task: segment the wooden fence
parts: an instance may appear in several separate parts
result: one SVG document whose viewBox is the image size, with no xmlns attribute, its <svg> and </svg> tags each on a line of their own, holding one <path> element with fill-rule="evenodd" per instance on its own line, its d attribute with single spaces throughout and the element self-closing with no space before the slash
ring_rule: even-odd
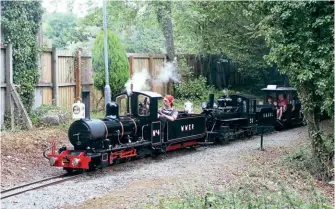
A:
<svg viewBox="0 0 335 209">
<path fill-rule="evenodd" d="M 90 53 L 83 53 L 79 51 L 73 53 L 63 50 L 52 49 L 44 51 L 41 59 L 40 78 L 39 83 L 36 87 L 35 92 L 35 98 L 34 109 L 44 104 L 52 104 L 70 109 L 73 103 L 80 95 L 82 87 L 90 89 L 91 93 L 91 110 L 96 109 L 103 109 L 104 103 L 102 99 L 103 93 L 93 88 L 93 80 L 92 76 L 93 72 L 92 65 L 92 59 Z M 157 76 L 158 72 L 165 60 L 165 55 L 133 54 L 127 54 L 130 65 L 130 74 L 142 71 L 143 69 L 147 69 L 153 77 Z M 166 85 L 159 85 L 151 84 L 151 90 L 164 94 L 166 93 Z"/>
<path fill-rule="evenodd" d="M 41 56 L 40 61 L 40 79 L 35 89 L 35 96 L 34 109 L 44 104 L 52 104 L 70 109 L 75 100 L 81 96 L 81 89 L 85 84 L 90 89 L 93 83 L 91 74 L 92 70 L 91 58 L 90 54 L 83 53 L 79 51 L 73 52 L 63 50 L 59 50 L 52 48 L 54 49 L 45 50 Z"/>
<path fill-rule="evenodd" d="M 92 65 L 92 58 L 90 53 L 85 53 L 80 51 L 72 52 L 64 50 L 54 49 L 47 49 L 39 56 L 39 70 L 40 78 L 35 89 L 35 100 L 33 106 L 34 110 L 42 105 L 54 105 L 63 107 L 70 109 L 75 100 L 81 96 L 81 89 L 90 89 L 91 93 L 91 110 L 98 109 L 104 109 L 103 93 L 93 88 L 93 80 L 92 76 L 93 72 Z M 166 58 L 164 54 L 153 55 L 145 54 L 127 54 L 130 65 L 130 74 L 142 71 L 144 69 L 148 70 L 152 77 L 156 77 Z M 6 46 L 1 46 L 1 67 L 0 71 L 1 87 L 1 105 L 0 103 L 1 111 L 0 124 L 3 125 L 6 106 L 5 104 L 8 99 L 6 88 L 6 70 L 8 67 L 6 63 L 6 56 L 8 60 L 10 55 L 6 54 Z M 151 82 L 151 90 L 162 94 L 166 94 L 167 89 L 166 85 L 156 85 Z"/>
<path fill-rule="evenodd" d="M 0 97 L 0 103 L 1 112 L 0 121 L 0 125 L 3 124 L 4 120 L 5 111 L 5 107 L 6 89 L 6 81 L 5 77 L 6 73 L 5 74 L 6 64 L 6 49 L 5 47 L 1 47 L 1 53 L 0 62 L 1 66 L 0 67 L 0 82 L 1 86 Z"/>
</svg>

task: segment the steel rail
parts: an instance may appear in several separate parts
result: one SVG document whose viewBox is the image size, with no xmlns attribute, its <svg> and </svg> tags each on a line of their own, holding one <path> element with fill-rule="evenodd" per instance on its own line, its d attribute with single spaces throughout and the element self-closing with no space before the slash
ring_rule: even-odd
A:
<svg viewBox="0 0 335 209">
<path fill-rule="evenodd" d="M 1 191 L 1 198 L 0 199 L 3 199 L 21 194 L 26 192 L 35 190 L 49 186 L 57 184 L 73 179 L 80 177 L 82 175 L 77 175 L 66 177 L 69 175 L 59 175 L 61 176 L 57 176 L 51 177 L 37 181 L 26 184 L 12 188 L 7 190 Z M 9 193 L 7 192 L 13 191 L 27 187 L 32 186 L 30 185 L 38 184 L 43 182 L 52 180 L 59 178 L 63 178 L 63 179 L 49 183 L 45 184 L 28 189 L 17 192 L 4 196 L 2 196 L 5 193 Z"/>
</svg>

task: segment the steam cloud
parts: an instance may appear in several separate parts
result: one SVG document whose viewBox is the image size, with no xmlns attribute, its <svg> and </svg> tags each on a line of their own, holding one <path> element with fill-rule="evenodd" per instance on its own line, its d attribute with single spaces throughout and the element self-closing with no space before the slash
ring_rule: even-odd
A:
<svg viewBox="0 0 335 209">
<path fill-rule="evenodd" d="M 173 62 L 165 62 L 163 66 L 164 67 L 159 70 L 159 73 L 157 77 L 153 82 L 157 85 L 160 85 L 168 83 L 170 80 L 170 79 L 175 82 L 178 83 L 180 82 L 180 76 L 178 72 L 178 70 L 177 59 L 175 58 Z"/>
<path fill-rule="evenodd" d="M 165 62 L 162 67 L 162 68 L 159 69 L 158 74 L 155 79 L 151 77 L 150 73 L 147 69 L 143 69 L 141 72 L 137 72 L 133 74 L 132 78 L 127 81 L 125 85 L 127 92 L 129 96 L 131 92 L 131 84 L 133 84 L 133 90 L 136 91 L 141 91 L 150 90 L 151 88 L 150 82 L 151 82 L 156 85 L 160 85 L 160 86 L 167 83 L 171 80 L 176 83 L 180 83 L 180 79 L 181 77 L 178 71 L 177 59 L 175 58 L 173 62 Z"/>
<path fill-rule="evenodd" d="M 147 69 L 143 69 L 141 72 L 137 72 L 133 74 L 132 78 L 127 81 L 125 85 L 127 92 L 128 95 L 130 95 L 131 91 L 131 84 L 133 84 L 133 90 L 136 91 L 146 90 L 150 90 L 150 87 L 149 82 L 151 79 L 151 77 Z"/>
</svg>

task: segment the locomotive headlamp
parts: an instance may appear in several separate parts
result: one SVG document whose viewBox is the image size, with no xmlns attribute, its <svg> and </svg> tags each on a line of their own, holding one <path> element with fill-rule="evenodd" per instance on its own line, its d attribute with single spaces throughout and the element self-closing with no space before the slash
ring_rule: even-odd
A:
<svg viewBox="0 0 335 209">
<path fill-rule="evenodd" d="M 57 159 L 56 157 L 51 157 L 49 160 L 50 165 L 54 165 Z"/>
<path fill-rule="evenodd" d="M 75 158 L 72 160 L 72 164 L 75 166 L 77 166 L 79 164 L 80 160 L 81 159 Z"/>
</svg>

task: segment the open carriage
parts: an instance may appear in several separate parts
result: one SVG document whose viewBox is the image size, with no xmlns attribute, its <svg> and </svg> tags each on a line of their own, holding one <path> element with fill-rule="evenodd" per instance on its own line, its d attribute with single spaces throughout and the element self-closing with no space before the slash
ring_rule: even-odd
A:
<svg viewBox="0 0 335 209">
<path fill-rule="evenodd" d="M 288 87 L 280 87 L 276 85 L 268 85 L 266 88 L 260 89 L 265 92 L 264 97 L 264 101 L 263 105 L 258 106 L 263 107 L 265 106 L 272 107 L 276 116 L 276 128 L 279 129 L 286 128 L 294 126 L 303 124 L 304 122 L 302 111 L 302 106 L 299 100 L 296 88 Z M 282 113 L 279 112 L 282 111 Z"/>
</svg>

